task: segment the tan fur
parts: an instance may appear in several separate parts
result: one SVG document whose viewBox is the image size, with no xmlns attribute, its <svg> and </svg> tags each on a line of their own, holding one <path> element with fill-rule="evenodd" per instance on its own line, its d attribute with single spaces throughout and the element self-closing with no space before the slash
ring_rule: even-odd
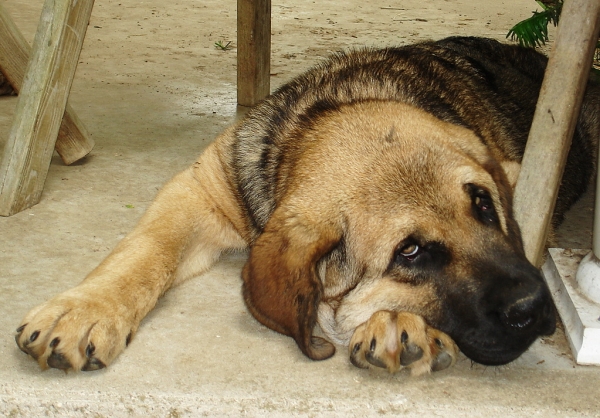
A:
<svg viewBox="0 0 600 418">
<path fill-rule="evenodd" d="M 392 373 L 399 371 L 403 367 L 402 363 L 403 353 L 417 347 L 422 351 L 418 359 L 410 364 L 411 375 L 419 375 L 431 372 L 434 361 L 443 349 L 449 356 L 444 368 L 452 366 L 456 361 L 458 349 L 450 337 L 440 331 L 429 327 L 421 317 L 407 312 L 397 312 L 385 310 L 381 310 L 372 315 L 369 320 L 357 327 L 349 344 L 350 356 L 353 363 L 358 367 L 367 368 L 372 365 L 373 358 L 380 360 L 388 371 Z M 403 333 L 414 337 L 403 342 Z"/>
<path fill-rule="evenodd" d="M 392 373 L 407 367 L 413 375 L 444 369 L 455 363 L 459 347 L 470 358 L 486 364 L 504 364 L 519 356 L 539 336 L 553 332 L 555 323 L 550 294 L 538 271 L 526 260 L 519 231 L 512 212 L 512 192 L 519 170 L 527 112 L 512 114 L 515 96 L 526 110 L 536 100 L 536 86 L 529 73 L 543 73 L 544 60 L 534 52 L 501 45 L 488 39 L 455 38 L 401 49 L 363 50 L 339 54 L 290 82 L 251 111 L 246 118 L 220 135 L 192 166 L 174 178 L 161 191 L 138 225 L 82 283 L 28 312 L 16 333 L 17 345 L 44 367 L 90 371 L 107 366 L 124 350 L 147 313 L 171 286 L 207 271 L 225 250 L 250 249 L 242 274 L 244 299 L 251 314 L 267 327 L 293 338 L 306 356 L 319 361 L 334 355 L 336 344 L 349 346 L 350 361 L 359 367 L 384 367 Z M 581 139 L 573 143 L 577 154 L 585 156 L 590 143 L 587 133 L 597 131 L 597 103 L 588 98 Z M 524 89 L 513 91 L 502 75 L 513 81 L 523 65 L 527 74 L 517 77 Z M 585 176 L 570 176 L 575 188 L 585 183 Z M 491 52 L 507 62 L 485 61 Z M 563 206 L 576 197 L 576 190 Z"/>
<path fill-rule="evenodd" d="M 448 135 L 464 137 L 459 146 L 468 149 L 470 143 L 478 144 L 470 131 L 447 124 L 400 103 L 372 102 L 346 108 L 322 123 L 318 138 L 307 138 L 309 144 L 297 157 L 302 162 L 291 168 L 283 181 L 281 204 L 253 246 L 244 273 L 246 292 L 255 294 L 249 307 L 259 320 L 272 328 L 295 337 L 306 348 L 307 355 L 317 358 L 331 355 L 333 348 L 326 344 L 313 353 L 312 332 L 304 333 L 285 309 L 272 304 L 273 296 L 285 292 L 276 281 L 250 283 L 247 277 L 282 277 L 298 273 L 303 281 L 302 268 L 312 270 L 312 285 L 322 287 L 325 299 L 348 291 L 349 283 L 331 283 L 317 280 L 316 263 L 337 241 L 343 227 L 363 232 L 350 244 L 355 247 L 358 258 L 371 260 L 371 267 L 381 273 L 397 235 L 402 233 L 404 225 L 429 214 L 426 208 L 412 220 L 397 218 L 384 200 L 378 205 L 369 199 L 385 196 L 386 190 L 378 190 L 386 182 L 385 161 L 406 154 L 404 147 L 414 147 L 403 133 L 422 129 L 440 141 Z M 225 249 L 244 249 L 254 237 L 233 191 L 228 166 L 232 138 L 231 128 L 218 138 L 194 165 L 168 182 L 134 231 L 79 285 L 31 311 L 22 321 L 30 331 L 20 334 L 20 344 L 45 368 L 52 349 L 49 344 L 54 338 L 61 338 L 58 353 L 68 358 L 71 368 L 78 370 L 86 367 L 86 349 L 93 340 L 94 356 L 107 366 L 124 348 L 158 298 L 175 283 L 205 272 Z M 354 329 L 380 309 L 410 309 L 410 304 L 397 305 L 398 300 L 413 300 L 414 307 L 422 305 L 433 297 L 425 288 L 415 292 L 395 282 L 361 282 L 361 290 L 348 298 L 335 319 L 322 315 L 321 325 L 334 341 L 347 344 Z M 454 169 L 458 176 L 486 176 L 473 159 L 486 159 L 486 152 L 483 147 L 470 145 L 472 154 L 463 158 L 466 166 L 442 167 L 446 171 Z M 462 153 L 454 144 L 435 151 Z M 309 325 L 311 331 L 317 320 L 317 311 L 309 313 Z M 298 282 L 293 298 L 306 288 L 308 282 Z M 365 134 L 381 139 L 375 149 L 372 141 L 364 141 Z M 34 342 L 26 342 L 35 330 L 42 331 Z M 395 144 L 384 141 L 386 135 L 397 136 Z M 274 270 L 264 274 L 254 274 L 256 269 Z M 471 165 L 473 173 L 460 169 Z M 398 118 L 398 114 L 411 116 Z"/>
<path fill-rule="evenodd" d="M 180 280 L 205 272 L 225 249 L 245 248 L 246 244 L 242 236 L 247 235 L 239 209 L 230 193 L 219 152 L 229 136 L 226 132 L 222 138 L 208 148 L 197 164 L 178 175 L 164 187 L 138 225 L 80 285 L 61 294 L 31 311 L 22 321 L 33 331 L 22 334 L 23 344 L 45 369 L 52 350 L 48 343 L 56 338 L 60 339 L 60 354 L 67 355 L 72 369 L 79 370 L 86 365 L 86 347 L 93 341 L 95 356 L 107 366 L 125 348 L 127 340 L 135 334 L 140 322 L 155 305 L 158 298 L 170 288 L 176 278 Z M 42 332 L 34 342 L 26 343 L 27 338 L 38 329 Z M 194 261 L 184 260 L 184 256 L 194 254 Z"/>
</svg>

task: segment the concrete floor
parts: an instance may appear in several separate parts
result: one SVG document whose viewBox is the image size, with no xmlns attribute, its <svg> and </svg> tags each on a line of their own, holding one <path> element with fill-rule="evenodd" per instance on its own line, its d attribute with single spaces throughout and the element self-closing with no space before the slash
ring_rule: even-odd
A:
<svg viewBox="0 0 600 418">
<path fill-rule="evenodd" d="M 575 366 L 562 332 L 538 342 L 513 364 L 496 368 L 477 365 L 463 357 L 453 369 L 418 378 L 357 369 L 351 366 L 342 348 L 332 360 L 312 363 L 301 354 L 293 341 L 260 326 L 245 310 L 240 293 L 240 272 L 244 255 L 226 256 L 211 273 L 187 282 L 167 294 L 144 322 L 132 344 L 107 370 L 69 375 L 54 369 L 41 373 L 36 363 L 19 351 L 14 342 L 14 330 L 29 309 L 79 282 L 135 224 L 161 185 L 195 158 L 212 138 L 235 118 L 235 51 L 218 51 L 213 42 L 235 40 L 235 1 L 129 1 L 97 0 L 71 95 L 71 103 L 94 136 L 96 147 L 85 161 L 66 168 L 58 158 L 53 159 L 41 204 L 0 222 L 0 415 L 15 417 L 50 416 L 344 416 L 396 415 L 494 417 L 533 416 L 600 416 L 600 368 Z M 529 14 L 536 4 L 515 0 L 392 1 L 370 5 L 358 0 L 323 2 L 282 0 L 273 5 L 273 46 L 272 85 L 277 86 L 331 51 L 349 45 L 389 45 L 456 34 L 483 35 L 503 39 L 508 27 Z M 589 247 L 591 195 L 572 211 L 558 238 L 567 248 Z M 32 40 L 42 0 L 1 0 L 27 37 Z M 7 135 L 17 98 L 0 97 L 0 146 Z"/>
</svg>

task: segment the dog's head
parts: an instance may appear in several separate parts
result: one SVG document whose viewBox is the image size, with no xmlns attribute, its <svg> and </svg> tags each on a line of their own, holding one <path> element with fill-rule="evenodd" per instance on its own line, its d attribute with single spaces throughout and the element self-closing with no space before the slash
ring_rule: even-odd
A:
<svg viewBox="0 0 600 418">
<path fill-rule="evenodd" d="M 332 314 L 326 318 L 319 318 L 322 328 L 337 340 L 346 340 L 352 330 L 378 310 L 406 310 L 423 316 L 429 324 L 449 334 L 468 357 L 483 364 L 502 364 L 515 360 L 539 335 L 552 333 L 555 326 L 554 311 L 549 292 L 539 272 L 525 257 L 519 230 L 512 213 L 512 190 L 505 172 L 491 150 L 469 130 L 441 122 L 426 113 L 398 103 L 365 103 L 342 108 L 320 117 L 302 138 L 308 145 L 294 161 L 283 162 L 287 175 L 277 208 L 253 247 L 243 273 L 245 299 L 251 311 L 264 324 L 294 338 L 304 353 L 314 359 L 326 358 L 334 353 L 333 345 L 313 335 L 319 304 L 326 304 Z"/>
</svg>

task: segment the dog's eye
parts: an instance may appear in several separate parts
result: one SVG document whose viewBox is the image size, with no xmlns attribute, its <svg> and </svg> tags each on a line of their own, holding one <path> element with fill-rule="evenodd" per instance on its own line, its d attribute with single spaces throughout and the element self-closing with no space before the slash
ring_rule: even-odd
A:
<svg viewBox="0 0 600 418">
<path fill-rule="evenodd" d="M 419 253 L 421 251 L 421 247 L 417 244 L 412 243 L 414 244 L 409 244 L 403 247 L 399 250 L 400 254 L 406 258 L 411 259 L 415 258 Z"/>
<path fill-rule="evenodd" d="M 491 197 L 488 191 L 480 187 L 470 184 L 472 185 L 468 185 L 469 192 L 471 196 L 474 216 L 483 223 L 489 225 L 498 225 L 499 223 L 498 217 Z"/>
<path fill-rule="evenodd" d="M 422 246 L 412 241 L 407 243 L 401 244 L 398 248 L 395 253 L 394 260 L 397 264 L 403 264 L 410 263 L 414 261 L 422 254 L 423 250 Z"/>
<path fill-rule="evenodd" d="M 450 253 L 442 243 L 438 242 L 423 242 L 412 237 L 410 237 L 398 245 L 395 250 L 393 257 L 387 271 L 391 271 L 398 267 L 423 270 L 440 269 L 444 267 L 450 260 Z"/>
<path fill-rule="evenodd" d="M 487 203 L 486 200 L 484 198 L 477 196 L 476 196 L 474 200 L 476 205 L 478 206 L 480 210 L 485 210 L 483 211 L 490 210 L 491 208 L 488 201 Z"/>
</svg>

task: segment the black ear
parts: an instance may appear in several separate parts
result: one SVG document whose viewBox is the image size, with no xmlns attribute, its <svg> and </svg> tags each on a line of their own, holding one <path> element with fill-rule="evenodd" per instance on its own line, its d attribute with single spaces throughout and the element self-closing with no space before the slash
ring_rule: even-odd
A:
<svg viewBox="0 0 600 418">
<path fill-rule="evenodd" d="M 323 290 L 323 286 L 316 272 L 316 264 L 326 254 L 333 249 L 339 241 L 339 235 L 331 226 L 317 225 L 306 226 L 286 219 L 278 219 L 277 210 L 267 224 L 263 233 L 257 240 L 251 250 L 250 255 L 242 274 L 244 282 L 243 291 L 245 301 L 250 311 L 256 319 L 271 329 L 294 338 L 302 352 L 312 360 L 321 360 L 331 357 L 335 352 L 335 346 L 323 338 L 313 336 L 313 330 L 317 320 L 317 311 Z"/>
</svg>

